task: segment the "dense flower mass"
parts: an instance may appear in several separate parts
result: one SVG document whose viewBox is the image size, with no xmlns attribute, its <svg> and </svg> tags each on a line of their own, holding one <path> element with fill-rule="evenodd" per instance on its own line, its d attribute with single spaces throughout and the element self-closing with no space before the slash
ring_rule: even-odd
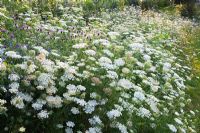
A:
<svg viewBox="0 0 200 133">
<path fill-rule="evenodd" d="M 62 15 L 55 17 L 49 13 L 43 18 L 34 11 L 30 9 L 27 13 L 19 14 L 20 20 L 10 20 L 14 30 L 6 28 L 6 21 L 1 22 L 6 31 L 2 37 L 0 47 L 6 46 L 0 50 L 0 113 L 1 131 L 15 132 L 19 130 L 21 132 L 44 132 L 89 133 L 118 132 L 125 133 L 148 132 L 180 132 L 184 133 L 191 132 L 197 132 L 194 125 L 195 111 L 185 109 L 191 101 L 185 93 L 187 87 L 185 83 L 186 79 L 185 75 L 189 73 L 190 69 L 174 56 L 174 52 L 178 51 L 176 47 L 177 40 L 173 35 L 178 35 L 180 29 L 185 25 L 193 23 L 180 18 L 172 19 L 166 15 L 161 14 L 151 11 L 143 12 L 140 8 L 128 7 L 123 10 L 125 11 L 104 12 L 98 17 L 91 17 L 89 25 L 86 25 L 83 16 L 83 10 L 79 7 L 62 8 Z M 10 38 L 10 33 L 14 34 L 14 37 Z M 181 21 L 182 25 L 178 25 Z"/>
</svg>

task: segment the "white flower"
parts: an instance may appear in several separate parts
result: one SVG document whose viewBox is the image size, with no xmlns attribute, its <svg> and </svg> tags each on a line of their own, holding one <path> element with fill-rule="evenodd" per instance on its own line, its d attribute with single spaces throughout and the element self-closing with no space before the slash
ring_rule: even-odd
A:
<svg viewBox="0 0 200 133">
<path fill-rule="evenodd" d="M 142 101 L 145 100 L 145 95 L 141 92 L 137 91 L 134 93 L 134 97 Z"/>
<path fill-rule="evenodd" d="M 151 89 L 153 92 L 157 92 L 160 87 L 155 85 L 153 85 L 152 84 Z"/>
<path fill-rule="evenodd" d="M 97 104 L 96 100 L 89 100 L 85 106 L 83 110 L 86 112 L 84 113 L 91 114 L 95 109 L 95 107 Z"/>
<path fill-rule="evenodd" d="M 120 79 L 118 82 L 118 86 L 123 87 L 121 88 L 128 89 L 133 88 L 133 83 L 126 79 Z"/>
<path fill-rule="evenodd" d="M 111 79 L 118 79 L 118 74 L 116 72 L 112 71 L 107 71 L 108 74 L 106 76 Z"/>
<path fill-rule="evenodd" d="M 144 45 L 140 43 L 133 43 L 128 46 L 134 50 L 139 50 L 144 48 Z"/>
<path fill-rule="evenodd" d="M 114 62 L 115 65 L 119 67 L 122 66 L 126 65 L 125 64 L 125 61 L 121 58 L 117 59 L 115 59 Z"/>
<path fill-rule="evenodd" d="M 62 103 L 64 101 L 60 98 L 62 97 L 57 96 L 53 97 L 55 96 L 47 96 L 46 99 L 47 102 L 50 107 L 53 107 L 58 108 L 62 107 Z"/>
<path fill-rule="evenodd" d="M 145 54 L 143 57 L 145 61 L 149 61 L 151 58 L 149 55 Z"/>
<path fill-rule="evenodd" d="M 6 102 L 7 104 L 6 100 L 4 100 L 0 99 L 0 105 L 4 105 Z"/>
<path fill-rule="evenodd" d="M 49 113 L 45 110 L 40 111 L 37 115 L 39 117 L 37 118 L 44 119 L 45 119 L 49 117 Z"/>
<path fill-rule="evenodd" d="M 101 44 L 106 47 L 109 47 L 110 46 L 110 42 L 108 40 L 102 39 L 98 39 L 100 40 L 94 40 L 93 43 L 94 45 Z"/>
<path fill-rule="evenodd" d="M 12 51 L 7 51 L 5 54 L 9 57 L 18 59 L 21 58 L 21 55 L 18 55 L 16 52 Z"/>
<path fill-rule="evenodd" d="M 4 87 L 0 87 L 0 90 L 4 92 L 7 92 L 7 89 Z"/>
<path fill-rule="evenodd" d="M 51 86 L 47 88 L 46 89 L 46 93 L 50 95 L 55 94 L 57 92 L 57 88 L 55 86 Z"/>
<path fill-rule="evenodd" d="M 136 63 L 139 67 L 144 68 L 144 64 L 141 62 L 137 61 Z"/>
<path fill-rule="evenodd" d="M 100 64 L 106 64 L 104 63 L 108 64 L 112 64 L 112 61 L 108 58 L 106 57 L 102 57 L 98 60 Z"/>
<path fill-rule="evenodd" d="M 28 66 L 26 62 L 22 63 L 24 64 L 17 64 L 16 66 L 21 69 L 24 70 L 26 70 Z"/>
<path fill-rule="evenodd" d="M 190 109 L 190 113 L 193 115 L 195 115 L 195 112 L 191 110 Z"/>
<path fill-rule="evenodd" d="M 112 60 L 106 57 L 102 57 L 98 60 L 100 65 L 101 66 L 106 69 L 115 69 L 116 67 L 116 66 L 112 64 Z"/>
<path fill-rule="evenodd" d="M 14 82 L 10 84 L 9 87 L 10 87 L 9 92 L 12 93 L 17 93 L 18 92 L 19 84 L 20 83 Z"/>
<path fill-rule="evenodd" d="M 167 125 L 171 131 L 176 133 L 177 132 L 177 128 L 173 125 L 171 124 L 167 124 Z"/>
<path fill-rule="evenodd" d="M 25 132 L 26 129 L 24 127 L 20 127 L 19 130 L 19 132 Z"/>
<path fill-rule="evenodd" d="M 151 87 L 151 89 L 153 92 L 157 92 L 160 87 L 159 84 L 159 82 L 153 78 L 152 77 L 148 77 L 148 82 Z"/>
<path fill-rule="evenodd" d="M 36 102 L 32 104 L 32 107 L 36 110 L 41 110 L 44 104 L 45 106 L 46 102 L 45 100 L 37 99 L 37 101 Z"/>
<path fill-rule="evenodd" d="M 90 124 L 93 125 L 97 125 L 95 124 L 101 125 L 102 123 L 102 122 L 99 117 L 100 116 L 93 116 L 93 117 L 88 119 Z"/>
<path fill-rule="evenodd" d="M 164 72 L 168 72 L 171 68 L 171 64 L 169 63 L 164 63 L 163 66 L 163 70 Z"/>
<path fill-rule="evenodd" d="M 90 93 L 90 98 L 94 98 L 93 99 L 97 98 L 97 93 L 93 92 L 94 93 Z"/>
<path fill-rule="evenodd" d="M 10 74 L 8 77 L 10 81 L 16 81 L 20 79 L 20 77 L 16 74 Z"/>
<path fill-rule="evenodd" d="M 175 122 L 179 124 L 179 125 L 183 125 L 183 123 L 180 119 L 176 118 L 175 119 L 174 118 Z"/>
<path fill-rule="evenodd" d="M 88 129 L 85 133 L 102 133 L 100 128 L 98 127 L 92 127 Z"/>
<path fill-rule="evenodd" d="M 48 56 L 49 52 L 42 47 L 40 46 L 34 46 L 33 48 L 37 50 L 38 50 L 39 53 L 42 53 L 46 56 Z"/>
<path fill-rule="evenodd" d="M 15 106 L 15 107 L 20 109 L 24 108 L 25 105 L 24 104 L 22 97 L 18 96 L 16 96 L 11 100 L 11 104 Z"/>
<path fill-rule="evenodd" d="M 75 126 L 74 122 L 70 121 L 66 122 L 66 124 L 67 126 L 72 128 L 73 127 Z"/>
<path fill-rule="evenodd" d="M 37 103 L 33 103 L 32 106 L 35 110 L 41 110 L 43 106 L 43 104 L 36 102 Z"/>
<path fill-rule="evenodd" d="M 159 113 L 159 109 L 158 109 L 157 105 L 159 101 L 155 96 L 149 95 L 148 94 L 148 98 L 145 100 L 146 102 L 150 107 L 153 112 L 158 113 Z"/>
<path fill-rule="evenodd" d="M 81 99 L 75 98 L 74 101 L 81 106 L 84 106 L 88 103 L 83 99 Z"/>
<path fill-rule="evenodd" d="M 36 88 L 39 90 L 44 90 L 44 87 L 42 86 L 37 86 Z"/>
<path fill-rule="evenodd" d="M 78 108 L 74 107 L 73 106 L 71 110 L 72 114 L 79 114 L 80 112 Z"/>
<path fill-rule="evenodd" d="M 48 87 L 49 83 L 52 83 L 51 76 L 50 74 L 45 73 L 41 73 L 37 80 L 38 80 L 40 86 Z"/>
<path fill-rule="evenodd" d="M 66 128 L 65 131 L 65 133 L 73 133 L 73 132 L 72 128 Z"/>
<path fill-rule="evenodd" d="M 122 67 L 122 73 L 126 74 L 130 73 L 130 70 L 129 69 L 124 67 L 123 69 Z"/>
<path fill-rule="evenodd" d="M 69 64 L 65 62 L 63 62 L 56 60 L 57 67 L 60 68 L 68 68 L 69 66 Z"/>
<path fill-rule="evenodd" d="M 110 57 L 113 57 L 114 55 L 110 50 L 106 49 L 102 51 L 105 52 L 103 53 Z"/>
<path fill-rule="evenodd" d="M 66 88 L 69 90 L 73 90 L 76 91 L 77 89 L 77 87 L 75 85 L 71 84 L 69 84 L 69 86 L 68 84 Z"/>
<path fill-rule="evenodd" d="M 55 52 L 51 52 L 52 55 L 59 57 L 60 55 Z"/>
<path fill-rule="evenodd" d="M 66 85 L 68 86 L 66 87 L 68 91 L 69 94 L 71 95 L 75 95 L 76 93 L 77 91 L 78 93 L 78 90 L 76 86 L 71 84 L 68 84 L 70 85 Z"/>
<path fill-rule="evenodd" d="M 112 110 L 108 112 L 107 113 L 108 118 L 109 116 L 109 119 L 114 119 L 121 116 L 122 114 L 120 111 L 116 110 L 112 109 L 114 110 Z"/>
<path fill-rule="evenodd" d="M 140 107 L 138 111 L 138 116 L 145 117 L 149 118 L 151 115 L 150 111 L 148 109 L 141 107 Z"/>
<path fill-rule="evenodd" d="M 44 59 L 46 60 L 41 61 L 41 63 L 43 67 L 46 71 L 52 73 L 50 72 L 54 72 L 54 68 L 55 64 L 54 62 L 48 59 Z"/>
<path fill-rule="evenodd" d="M 120 35 L 119 32 L 108 32 L 108 36 L 109 35 L 111 39 L 116 39 L 118 35 L 119 36 Z"/>
<path fill-rule="evenodd" d="M 8 110 L 7 107 L 6 108 L 4 104 L 7 102 L 0 99 L 0 113 L 3 113 L 7 111 Z M 3 102 L 4 102 L 4 103 L 3 104 Z"/>
<path fill-rule="evenodd" d="M 185 87 L 185 86 L 182 79 L 178 79 L 180 80 L 176 79 L 175 82 L 178 88 L 184 89 Z"/>
<path fill-rule="evenodd" d="M 123 111 L 123 107 L 119 105 L 115 104 L 114 106 L 118 111 L 122 112 Z"/>
<path fill-rule="evenodd" d="M 186 130 L 184 128 L 180 128 L 180 130 L 182 133 L 186 133 Z"/>
<path fill-rule="evenodd" d="M 97 53 L 93 50 L 86 50 L 85 53 L 90 56 L 93 56 Z"/>
<path fill-rule="evenodd" d="M 26 21 L 30 21 L 32 19 L 28 17 L 27 17 L 23 20 Z"/>
<path fill-rule="evenodd" d="M 87 44 L 85 43 L 78 43 L 80 44 L 73 45 L 72 48 L 79 49 L 86 48 Z"/>
<path fill-rule="evenodd" d="M 86 89 L 84 86 L 80 85 L 79 86 L 78 84 L 77 89 L 81 91 L 85 91 Z"/>
<path fill-rule="evenodd" d="M 95 107 L 93 106 L 86 105 L 84 109 L 85 113 L 87 114 L 91 114 L 95 109 Z"/>
<path fill-rule="evenodd" d="M 118 122 L 116 126 L 120 131 L 122 133 L 128 133 L 127 128 L 126 126 Z"/>
<path fill-rule="evenodd" d="M 5 70 L 6 70 L 6 65 L 5 64 L 1 62 L 0 65 L 0 71 Z"/>
<path fill-rule="evenodd" d="M 32 96 L 27 93 L 24 93 L 20 92 L 19 91 L 18 96 L 22 97 L 24 101 L 29 102 L 30 102 L 34 99 L 31 97 Z"/>
</svg>

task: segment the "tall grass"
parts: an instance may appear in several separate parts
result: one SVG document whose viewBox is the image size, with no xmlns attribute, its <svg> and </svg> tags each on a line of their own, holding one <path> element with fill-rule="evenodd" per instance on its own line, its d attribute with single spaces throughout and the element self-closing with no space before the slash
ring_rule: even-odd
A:
<svg viewBox="0 0 200 133">
<path fill-rule="evenodd" d="M 192 68 L 191 71 L 192 78 L 187 83 L 189 86 L 189 90 L 188 88 L 187 92 L 190 96 L 192 100 L 189 109 L 193 110 L 197 110 L 200 111 L 200 72 L 200 28 L 199 26 L 191 27 L 187 26 L 189 27 L 186 27 L 182 30 L 181 35 L 180 47 L 183 51 L 183 53 L 182 57 L 185 58 L 187 57 L 188 58 L 188 62 L 186 59 L 185 63 L 186 63 Z M 200 132 L 200 112 L 198 112 L 197 116 L 199 116 L 199 117 L 196 118 L 197 128 L 198 126 L 198 131 Z"/>
</svg>

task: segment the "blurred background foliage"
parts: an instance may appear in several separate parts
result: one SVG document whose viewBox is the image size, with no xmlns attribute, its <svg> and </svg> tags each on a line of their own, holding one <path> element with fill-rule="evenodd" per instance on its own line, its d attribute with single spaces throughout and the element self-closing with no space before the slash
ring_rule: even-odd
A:
<svg viewBox="0 0 200 133">
<path fill-rule="evenodd" d="M 88 16 L 88 15 L 93 13 L 97 13 L 102 10 L 108 9 L 111 10 L 117 8 L 118 8 L 123 11 L 124 6 L 127 5 L 132 5 L 141 6 L 141 8 L 145 10 L 148 9 L 152 9 L 168 11 L 172 13 L 176 12 L 180 13 L 180 15 L 191 18 L 196 17 L 194 18 L 198 18 L 200 15 L 200 0 L 0 0 L 0 6 L 5 5 L 8 11 L 17 12 L 22 12 L 26 11 L 30 7 L 38 11 L 38 13 L 44 12 L 46 11 L 50 11 L 55 15 L 59 15 L 60 11 L 59 8 L 69 5 L 80 5 L 84 7 L 85 15 Z"/>
</svg>

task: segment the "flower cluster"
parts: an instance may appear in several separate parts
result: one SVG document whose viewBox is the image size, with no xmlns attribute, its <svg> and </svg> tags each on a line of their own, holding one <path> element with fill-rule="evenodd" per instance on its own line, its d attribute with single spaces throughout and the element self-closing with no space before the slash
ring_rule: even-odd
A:
<svg viewBox="0 0 200 133">
<path fill-rule="evenodd" d="M 12 132 L 20 131 L 23 132 L 41 132 L 41 130 L 49 132 L 65 131 L 66 133 L 79 132 L 93 133 L 110 132 L 132 133 L 139 132 L 141 128 L 145 132 L 152 131 L 159 132 L 163 131 L 170 132 L 195 132 L 196 128 L 193 120 L 196 111 L 192 111 L 185 109 L 190 100 L 184 91 L 188 88 L 185 84 L 186 77 L 182 75 L 187 75 L 190 69 L 182 64 L 181 61 L 174 56 L 173 51 L 177 51 L 176 45 L 177 41 L 172 35 L 175 33 L 178 35 L 180 28 L 177 23 L 189 24 L 189 22 L 180 18 L 173 20 L 164 15 L 150 11 L 143 14 L 142 10 L 132 7 L 127 7 L 124 11 L 108 12 L 103 12 L 99 18 L 92 18 L 92 22 L 86 25 L 84 21 L 82 8 L 74 7 L 69 8 L 67 7 L 62 9 L 63 14 L 59 17 L 52 17 L 51 20 L 43 21 L 40 15 L 30 11 L 24 14 L 19 14 L 21 19 L 15 21 L 16 29 L 21 34 L 11 39 L 5 36 L 4 40 L 8 40 L 12 42 L 14 46 L 6 46 L 0 55 L 0 115 L 5 115 L 1 119 L 5 121 L 1 126 L 4 130 Z M 16 40 L 20 40 L 21 45 L 16 49 L 15 44 Z M 13 32 L 17 32 L 7 30 L 6 34 Z M 20 26 L 29 28 L 23 28 L 19 30 Z"/>
</svg>

